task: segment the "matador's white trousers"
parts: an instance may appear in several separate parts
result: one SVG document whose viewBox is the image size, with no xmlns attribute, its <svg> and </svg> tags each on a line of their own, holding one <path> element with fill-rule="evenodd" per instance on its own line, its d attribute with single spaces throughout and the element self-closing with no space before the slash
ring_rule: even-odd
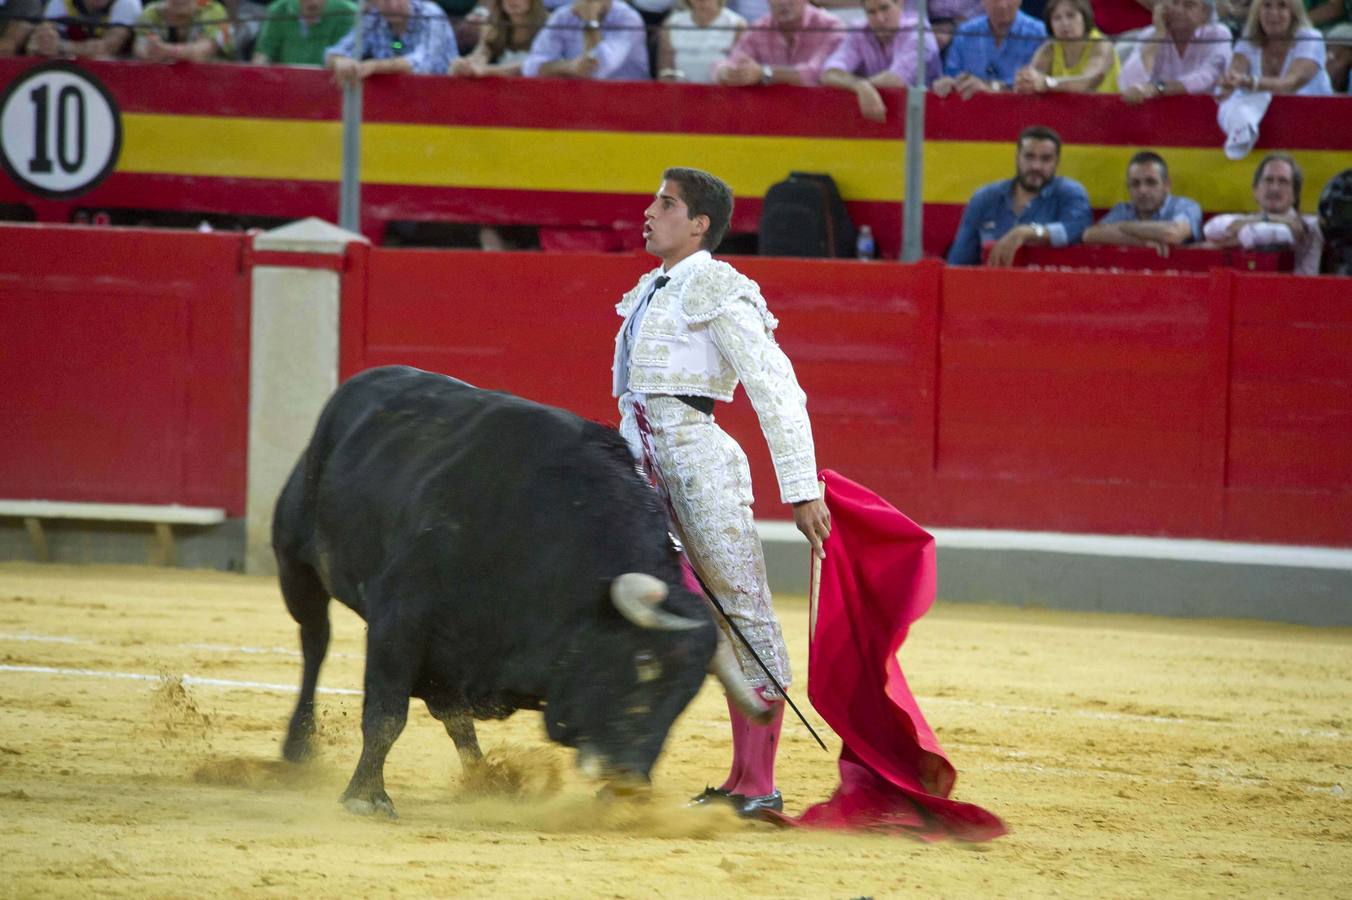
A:
<svg viewBox="0 0 1352 900">
<path fill-rule="evenodd" d="M 751 510 L 753 496 L 748 461 L 740 446 L 715 423 L 713 416 L 696 410 L 675 397 L 658 395 L 637 396 L 630 394 L 622 402 L 621 430 L 676 517 L 674 525 L 693 566 L 781 685 L 788 686 L 791 676 L 789 657 L 768 585 L 761 543 Z M 754 687 L 768 687 L 771 699 L 776 694 L 767 677 L 740 640 L 729 634 L 745 679 Z"/>
</svg>

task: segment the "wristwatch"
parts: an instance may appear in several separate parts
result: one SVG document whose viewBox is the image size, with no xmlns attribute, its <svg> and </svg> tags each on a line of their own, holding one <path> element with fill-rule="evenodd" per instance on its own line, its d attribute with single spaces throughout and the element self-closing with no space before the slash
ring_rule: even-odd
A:
<svg viewBox="0 0 1352 900">
<path fill-rule="evenodd" d="M 1041 240 L 1045 239 L 1047 234 L 1047 229 L 1042 223 L 1032 223 L 1031 225 L 1036 239 Z"/>
<path fill-rule="evenodd" d="M 1161 96 L 1165 93 L 1166 87 L 1166 82 L 1162 80 L 1158 80 L 1153 83 L 1154 90 L 1157 96 Z"/>
<path fill-rule="evenodd" d="M 772 83 L 773 79 L 773 68 L 769 65 L 763 65 L 761 72 L 761 83 L 764 85 L 768 85 Z"/>
<path fill-rule="evenodd" d="M 1055 90 L 1059 84 L 1058 78 L 1047 76 L 1045 79 L 1045 85 L 1048 90 Z"/>
</svg>

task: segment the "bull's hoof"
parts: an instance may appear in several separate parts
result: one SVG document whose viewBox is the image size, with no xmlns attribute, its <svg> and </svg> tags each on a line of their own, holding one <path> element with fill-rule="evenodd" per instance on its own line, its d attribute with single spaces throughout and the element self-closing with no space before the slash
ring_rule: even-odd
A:
<svg viewBox="0 0 1352 900">
<path fill-rule="evenodd" d="M 383 791 L 368 798 L 354 797 L 343 797 L 342 804 L 347 811 L 356 815 L 368 817 L 380 817 L 393 821 L 399 818 L 388 796 Z"/>
<path fill-rule="evenodd" d="M 313 747 L 308 737 L 294 738 L 288 737 L 284 742 L 282 750 L 283 758 L 290 763 L 299 764 L 308 762 L 315 757 Z"/>
</svg>

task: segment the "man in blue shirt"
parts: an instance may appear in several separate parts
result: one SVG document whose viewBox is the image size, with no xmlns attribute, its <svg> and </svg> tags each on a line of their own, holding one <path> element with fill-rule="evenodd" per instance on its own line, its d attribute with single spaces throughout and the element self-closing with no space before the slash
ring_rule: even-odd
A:
<svg viewBox="0 0 1352 900">
<path fill-rule="evenodd" d="M 1162 256 L 1167 256 L 1169 247 L 1201 240 L 1201 212 L 1199 204 L 1192 199 L 1172 195 L 1170 178 L 1165 160 L 1158 154 L 1151 151 L 1141 151 L 1132 157 L 1127 168 L 1127 185 L 1130 201 L 1119 202 L 1096 224 L 1086 229 L 1082 237 L 1084 243 L 1152 247 Z"/>
<path fill-rule="evenodd" d="M 356 47 L 356 28 L 324 53 L 325 62 L 339 84 L 355 83 L 373 74 L 390 73 L 446 74 L 452 61 L 458 56 L 457 46 L 447 17 L 440 7 L 430 0 L 376 0 L 362 15 L 362 47 Z"/>
<path fill-rule="evenodd" d="M 1018 249 L 1025 244 L 1061 246 L 1077 242 L 1093 217 L 1085 188 L 1074 180 L 1056 175 L 1061 143 L 1058 133 L 1046 126 L 1034 125 L 1024 129 L 1017 141 L 1016 177 L 984 186 L 977 191 L 964 211 L 955 239 L 947 258 L 949 264 L 970 265 L 980 263 L 982 243 L 993 242 L 987 265 L 1006 266 L 1011 265 Z"/>
<path fill-rule="evenodd" d="M 645 80 L 649 78 L 649 59 L 643 20 L 639 13 L 622 0 L 576 0 L 569 6 L 556 9 L 534 40 L 522 68 L 522 74 L 529 77 L 587 78 L 605 80 Z"/>
<path fill-rule="evenodd" d="M 986 15 L 967 20 L 958 28 L 945 56 L 945 76 L 935 80 L 930 89 L 941 98 L 956 89 L 965 100 L 978 93 L 1006 91 L 1011 89 L 1017 71 L 1030 63 L 1037 50 L 1048 35 L 1044 23 L 1019 10 L 1019 0 L 981 0 Z"/>
</svg>

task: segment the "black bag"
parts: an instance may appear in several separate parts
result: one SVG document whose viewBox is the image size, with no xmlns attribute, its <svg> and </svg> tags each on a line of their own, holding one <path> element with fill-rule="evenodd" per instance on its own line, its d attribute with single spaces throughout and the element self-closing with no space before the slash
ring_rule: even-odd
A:
<svg viewBox="0 0 1352 900">
<path fill-rule="evenodd" d="M 759 229 L 759 254 L 770 256 L 851 258 L 855 255 L 855 229 L 832 177 L 827 174 L 791 172 L 788 178 L 771 186 L 765 194 Z"/>
</svg>

